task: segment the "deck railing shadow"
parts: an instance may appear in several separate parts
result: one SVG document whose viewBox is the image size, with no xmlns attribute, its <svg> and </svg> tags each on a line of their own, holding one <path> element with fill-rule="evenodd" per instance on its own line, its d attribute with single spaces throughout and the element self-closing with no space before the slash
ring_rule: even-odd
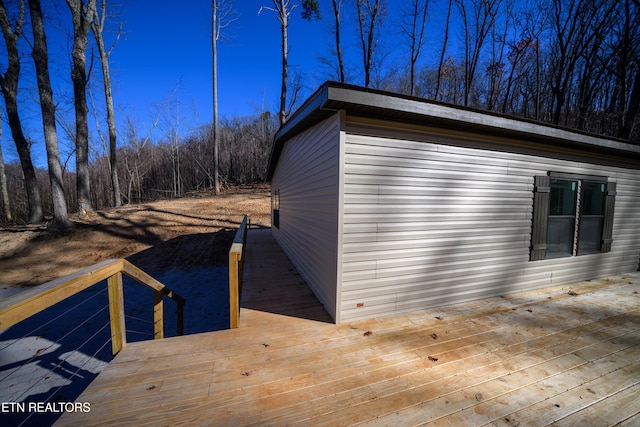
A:
<svg viewBox="0 0 640 427">
<path fill-rule="evenodd" d="M 50 425 L 65 411 L 77 410 L 74 400 L 125 345 L 129 341 L 152 338 L 159 339 L 165 337 L 165 318 L 164 301 L 168 298 L 176 302 L 175 335 L 182 335 L 184 298 L 123 258 L 105 261 L 15 295 L 0 302 L 0 398 L 6 410 L 6 402 L 11 404 L 7 411 L 3 410 L 3 425 Z M 130 291 L 133 287 L 151 289 L 144 300 L 135 302 Z M 150 317 L 135 315 L 140 304 L 145 304 Z M 130 284 L 130 280 L 145 286 Z M 126 284 L 123 276 L 127 276 Z"/>
</svg>

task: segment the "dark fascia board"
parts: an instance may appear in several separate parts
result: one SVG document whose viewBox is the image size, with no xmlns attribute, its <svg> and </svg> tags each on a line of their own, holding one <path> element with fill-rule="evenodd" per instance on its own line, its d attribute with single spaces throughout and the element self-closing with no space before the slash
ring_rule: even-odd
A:
<svg viewBox="0 0 640 427">
<path fill-rule="evenodd" d="M 276 134 L 272 150 L 268 171 L 268 180 L 271 180 L 281 152 L 285 142 L 305 129 L 340 110 L 346 110 L 347 114 L 441 127 L 517 139 L 552 145 L 617 156 L 626 160 L 637 159 L 640 166 L 640 145 L 630 144 L 621 140 L 606 138 L 527 120 L 497 114 L 393 93 L 334 82 L 326 82 L 317 90 Z"/>
</svg>

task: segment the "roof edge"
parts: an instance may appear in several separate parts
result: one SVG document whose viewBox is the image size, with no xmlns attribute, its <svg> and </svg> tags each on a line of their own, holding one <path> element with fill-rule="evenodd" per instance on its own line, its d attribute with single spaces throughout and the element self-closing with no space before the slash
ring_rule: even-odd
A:
<svg viewBox="0 0 640 427">
<path fill-rule="evenodd" d="M 622 157 L 631 157 L 640 159 L 640 146 L 618 139 L 598 135 L 487 111 L 429 100 L 422 98 L 342 83 L 328 81 L 319 87 L 280 129 L 275 136 L 268 168 L 267 181 L 271 180 L 285 142 L 311 125 L 320 121 L 336 111 L 343 109 L 349 114 L 369 116 L 397 121 L 424 124 L 427 119 L 438 122 L 438 126 L 443 127 L 454 126 L 458 129 L 474 132 L 503 135 L 512 138 L 520 138 L 525 137 L 533 142 L 548 144 L 568 144 L 589 151 L 604 151 Z"/>
<path fill-rule="evenodd" d="M 291 136 L 300 132 L 306 125 L 306 119 L 324 108 L 328 99 L 328 88 L 333 82 L 328 81 L 318 88 L 280 129 L 275 134 L 269 161 L 267 172 L 267 181 L 271 181 L 274 172 L 285 141 Z"/>
<path fill-rule="evenodd" d="M 463 125 L 470 125 L 507 132 L 513 134 L 525 134 L 533 136 L 537 139 L 544 138 L 567 141 L 616 150 L 633 152 L 640 154 L 640 145 L 634 145 L 619 139 L 597 135 L 525 119 L 487 111 L 433 101 L 425 99 L 387 92 L 328 82 L 330 90 L 329 100 L 337 103 L 351 105 L 361 105 L 382 110 L 388 110 L 443 120 L 449 122 L 456 122 Z"/>
</svg>

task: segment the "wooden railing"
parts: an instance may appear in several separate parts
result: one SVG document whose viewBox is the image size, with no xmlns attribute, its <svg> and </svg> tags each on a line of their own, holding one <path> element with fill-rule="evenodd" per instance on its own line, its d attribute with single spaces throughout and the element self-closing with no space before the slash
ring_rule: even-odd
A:
<svg viewBox="0 0 640 427">
<path fill-rule="evenodd" d="M 230 328 L 238 328 L 239 324 L 240 296 L 242 291 L 243 275 L 243 269 L 246 241 L 247 230 L 249 227 L 249 222 L 247 216 L 245 215 L 241 224 L 235 235 L 229 254 L 229 285 L 230 307 Z"/>
<path fill-rule="evenodd" d="M 109 307 L 112 345 L 112 350 L 114 355 L 120 351 L 126 343 L 123 283 L 123 274 L 154 290 L 154 339 L 164 338 L 163 303 L 163 295 L 177 302 L 177 335 L 183 335 L 183 315 L 185 300 L 174 292 L 155 279 L 126 260 L 122 259 L 111 259 L 86 268 L 68 276 L 57 279 L 15 295 L 0 303 L 0 330 L 7 328 L 73 295 L 106 279 L 108 288 Z"/>
</svg>

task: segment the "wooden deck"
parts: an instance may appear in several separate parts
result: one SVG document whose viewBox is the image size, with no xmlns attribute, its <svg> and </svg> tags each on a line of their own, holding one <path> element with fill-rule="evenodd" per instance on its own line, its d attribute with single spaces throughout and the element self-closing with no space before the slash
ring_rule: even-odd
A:
<svg viewBox="0 0 640 427">
<path fill-rule="evenodd" d="M 295 269 L 272 237 L 270 229 L 249 230 L 247 242 L 244 270 L 244 280 L 246 285 L 243 291 L 241 302 L 240 327 L 248 326 L 255 317 L 253 311 L 272 313 L 306 319 L 333 323 L 332 319 Z"/>
<path fill-rule="evenodd" d="M 398 426 L 422 425 L 445 426 L 640 425 L 640 273 L 631 274 L 418 312 L 339 325 L 328 323 L 300 280 L 267 236 L 250 230 L 251 249 L 247 253 L 245 291 L 239 329 L 129 344 L 76 401 L 92 403 L 90 413 L 64 414 L 57 426 L 261 425 L 343 426 L 356 424 Z M 303 299 L 298 303 L 287 298 L 294 294 Z"/>
</svg>

